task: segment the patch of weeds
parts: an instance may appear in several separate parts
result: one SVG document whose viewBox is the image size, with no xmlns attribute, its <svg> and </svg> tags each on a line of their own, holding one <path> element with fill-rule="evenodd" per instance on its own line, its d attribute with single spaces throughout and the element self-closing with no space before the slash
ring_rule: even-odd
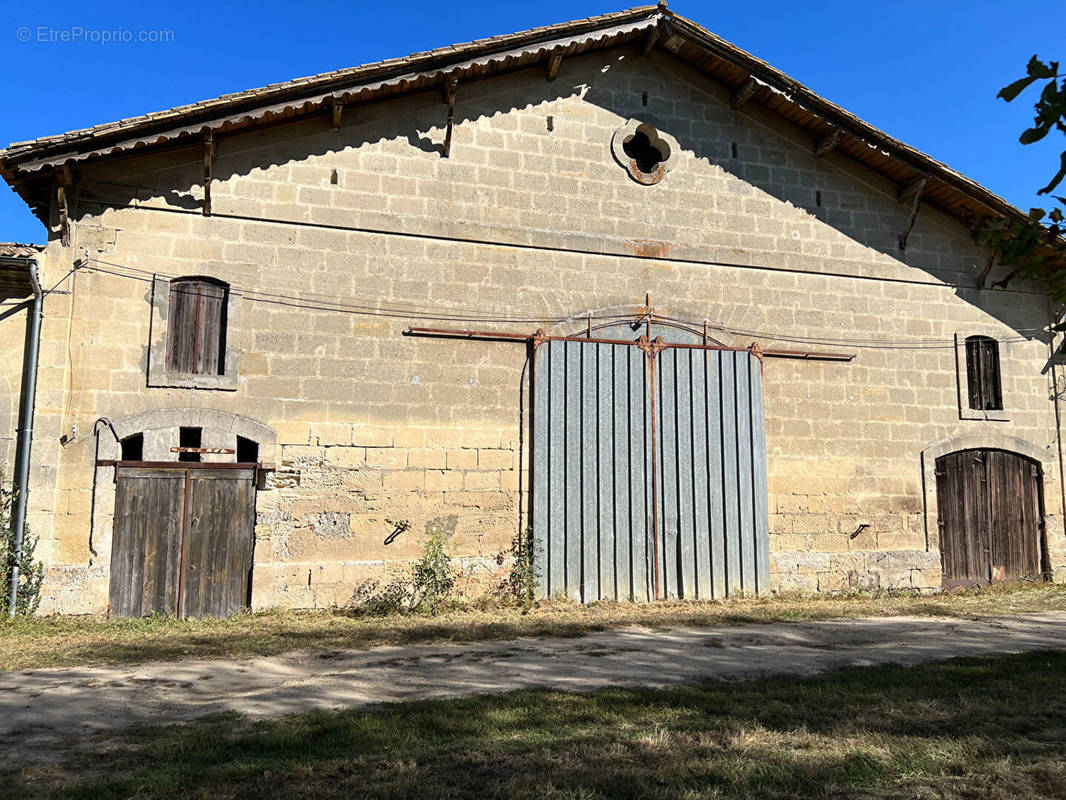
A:
<svg viewBox="0 0 1066 800">
<path fill-rule="evenodd" d="M 510 557 L 512 565 L 506 576 L 493 593 L 494 599 L 509 603 L 516 603 L 525 608 L 529 608 L 535 603 L 538 581 L 541 576 L 537 565 L 535 540 L 531 529 L 516 534 L 509 550 L 497 556 L 497 563 L 502 565 Z"/>
<path fill-rule="evenodd" d="M 15 533 L 12 524 L 12 515 L 15 502 L 15 493 L 4 488 L 5 478 L 0 472 L 0 618 L 6 621 L 9 616 L 12 568 L 18 563 L 19 575 L 15 614 L 19 616 L 31 616 L 35 614 L 40 604 L 44 570 L 43 563 L 34 559 L 38 539 L 29 530 L 28 526 L 24 526 L 21 554 L 17 552 Z"/>
<path fill-rule="evenodd" d="M 456 580 L 456 571 L 448 550 L 447 535 L 438 528 L 432 528 L 426 532 L 421 557 L 408 567 L 400 568 L 391 580 L 384 583 L 370 581 L 360 585 L 352 597 L 351 606 L 354 611 L 372 615 L 385 616 L 393 614 L 419 612 L 437 614 L 447 605 L 451 603 Z"/>
</svg>

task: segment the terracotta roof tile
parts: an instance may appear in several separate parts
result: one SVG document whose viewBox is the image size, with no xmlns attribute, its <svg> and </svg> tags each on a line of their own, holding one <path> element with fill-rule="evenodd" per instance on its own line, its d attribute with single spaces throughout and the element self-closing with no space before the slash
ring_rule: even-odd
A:
<svg viewBox="0 0 1066 800">
<path fill-rule="evenodd" d="M 43 245 L 23 244 L 8 242 L 0 242 L 0 257 L 7 258 L 32 258 L 38 256 L 43 249 Z"/>
</svg>

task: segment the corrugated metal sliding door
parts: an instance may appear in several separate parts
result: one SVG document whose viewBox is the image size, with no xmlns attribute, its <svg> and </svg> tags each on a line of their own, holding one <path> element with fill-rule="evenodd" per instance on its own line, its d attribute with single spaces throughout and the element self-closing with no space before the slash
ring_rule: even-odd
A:
<svg viewBox="0 0 1066 800">
<path fill-rule="evenodd" d="M 155 612 L 189 617 L 230 615 L 247 607 L 254 543 L 256 466 L 212 469 L 209 465 L 194 469 L 188 465 L 144 466 L 120 463 L 116 467 L 116 495 L 109 595 L 112 615 L 138 617 Z"/>
<path fill-rule="evenodd" d="M 555 341 L 538 346 L 534 419 L 534 541 L 542 594 L 551 597 L 563 595 L 586 603 L 605 598 L 647 600 L 652 596 L 652 541 L 650 480 L 650 406 L 647 388 L 647 360 L 643 352 L 630 345 Z"/>
<path fill-rule="evenodd" d="M 719 598 L 740 591 L 752 593 L 768 588 L 768 533 L 760 363 L 749 352 L 667 347 L 652 355 L 635 345 L 551 339 L 536 349 L 534 410 L 533 525 L 535 554 L 541 594 L 591 602 L 602 599 L 647 601 L 658 597 Z"/>
<path fill-rule="evenodd" d="M 768 522 L 765 447 L 760 360 L 746 351 L 668 348 L 657 355 L 656 407 L 659 416 L 657 461 L 662 596 L 708 599 L 739 593 L 754 594 L 769 588 Z"/>
</svg>

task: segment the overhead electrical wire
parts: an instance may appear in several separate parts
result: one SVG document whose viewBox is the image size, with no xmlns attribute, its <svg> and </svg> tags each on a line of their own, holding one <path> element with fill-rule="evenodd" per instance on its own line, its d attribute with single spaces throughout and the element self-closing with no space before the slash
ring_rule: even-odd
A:
<svg viewBox="0 0 1066 800">
<path fill-rule="evenodd" d="M 466 309 L 457 309 L 430 311 L 406 307 L 402 304 L 388 305 L 374 305 L 362 298 L 347 298 L 342 301 L 326 299 L 321 296 L 303 296 L 245 288 L 231 284 L 230 289 L 247 299 L 281 305 L 319 310 L 387 317 L 434 321 L 522 323 L 538 324 L 566 322 L 568 317 L 552 318 L 495 314 L 485 314 Z M 94 271 L 151 282 L 154 276 L 160 276 L 169 280 L 179 276 L 150 272 L 136 268 L 91 258 L 91 263 L 138 273 L 129 275 L 94 266 Z M 631 315 L 620 314 L 615 316 L 619 319 L 628 319 Z M 603 320 L 610 317 L 597 317 Z"/>
<path fill-rule="evenodd" d="M 418 321 L 545 325 L 579 321 L 585 318 L 585 313 L 560 317 L 510 315 L 505 312 L 480 312 L 468 309 L 423 308 L 402 303 L 388 305 L 376 304 L 365 298 L 352 297 L 333 300 L 311 293 L 300 295 L 230 285 L 230 290 L 254 302 L 318 311 Z M 800 344 L 883 350 L 930 350 L 951 349 L 956 346 L 954 339 L 932 338 L 895 339 L 857 338 L 840 339 L 749 329 L 717 324 L 706 320 L 671 316 L 648 312 L 651 321 L 669 322 L 699 328 L 706 324 L 709 330 L 736 336 Z M 118 277 L 149 283 L 157 276 L 170 280 L 178 277 L 91 257 L 82 265 L 91 264 L 90 270 Z M 996 338 L 1001 344 L 1022 343 L 1032 340 L 1026 333 L 1048 333 L 1046 328 L 1014 329 L 1020 335 Z M 596 321 L 634 320 L 640 313 L 629 312 L 617 314 L 595 314 Z M 52 290 L 78 269 L 74 268 L 54 286 Z"/>
</svg>

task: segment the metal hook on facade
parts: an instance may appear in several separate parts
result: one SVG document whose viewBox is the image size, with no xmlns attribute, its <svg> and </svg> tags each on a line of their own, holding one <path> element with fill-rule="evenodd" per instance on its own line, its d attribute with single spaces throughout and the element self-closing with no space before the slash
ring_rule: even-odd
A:
<svg viewBox="0 0 1066 800">
<path fill-rule="evenodd" d="M 390 535 L 386 537 L 383 543 L 385 546 L 389 545 L 401 534 L 409 530 L 411 526 L 410 520 L 402 520 L 398 522 L 386 519 L 386 523 L 393 525 L 394 529 Z"/>
</svg>

